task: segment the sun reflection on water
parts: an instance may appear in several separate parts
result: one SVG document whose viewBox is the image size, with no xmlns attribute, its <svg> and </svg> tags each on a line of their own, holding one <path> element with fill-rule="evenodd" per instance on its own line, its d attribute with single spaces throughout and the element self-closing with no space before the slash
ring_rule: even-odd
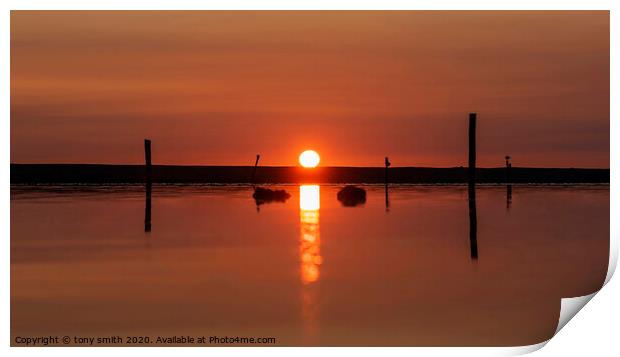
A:
<svg viewBox="0 0 620 357">
<path fill-rule="evenodd" d="M 320 198 L 320 187 L 317 185 L 302 185 L 300 188 L 300 238 L 301 278 L 303 283 L 307 284 L 315 282 L 319 279 L 320 273 L 319 268 L 322 262 L 320 254 L 320 239 L 319 220 Z"/>
</svg>

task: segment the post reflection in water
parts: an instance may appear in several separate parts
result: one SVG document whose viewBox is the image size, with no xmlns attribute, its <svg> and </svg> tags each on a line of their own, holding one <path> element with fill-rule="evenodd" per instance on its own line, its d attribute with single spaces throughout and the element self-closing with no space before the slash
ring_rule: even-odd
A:
<svg viewBox="0 0 620 357">
<path fill-rule="evenodd" d="M 507 211 L 509 211 L 511 206 L 512 198 L 512 185 L 510 184 L 509 183 L 506 187 L 506 207 Z"/>
<path fill-rule="evenodd" d="M 470 184 L 468 189 L 469 213 L 470 235 L 470 255 L 472 260 L 478 260 L 477 230 L 477 222 L 476 199 L 476 190 L 475 185 Z"/>
<path fill-rule="evenodd" d="M 317 185 L 302 185 L 299 192 L 300 212 L 300 256 L 302 289 L 301 302 L 303 330 L 305 339 L 313 339 L 317 332 L 318 308 L 318 288 L 317 283 L 320 277 L 320 266 L 322 263 L 322 258 L 320 254 L 320 237 L 319 220 L 320 198 L 320 187 Z"/>
<path fill-rule="evenodd" d="M 145 209 L 144 228 L 144 232 L 146 233 L 150 233 L 151 231 L 151 198 L 152 184 L 149 179 L 145 186 Z"/>
</svg>

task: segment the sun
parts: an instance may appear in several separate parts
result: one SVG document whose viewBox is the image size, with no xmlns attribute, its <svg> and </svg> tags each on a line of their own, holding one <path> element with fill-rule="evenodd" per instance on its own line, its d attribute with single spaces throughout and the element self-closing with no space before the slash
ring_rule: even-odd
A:
<svg viewBox="0 0 620 357">
<path fill-rule="evenodd" d="M 320 157 L 318 153 L 316 151 L 312 150 L 307 150 L 303 152 L 302 152 L 299 157 L 299 163 L 304 167 L 308 168 L 312 168 L 316 167 L 319 163 L 320 161 Z"/>
</svg>

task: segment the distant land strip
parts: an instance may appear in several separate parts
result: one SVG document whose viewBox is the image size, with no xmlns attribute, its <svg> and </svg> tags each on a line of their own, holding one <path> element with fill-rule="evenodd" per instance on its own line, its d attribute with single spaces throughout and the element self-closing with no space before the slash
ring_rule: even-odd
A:
<svg viewBox="0 0 620 357">
<path fill-rule="evenodd" d="M 146 181 L 146 169 L 144 165 L 69 164 L 11 164 L 10 175 L 11 184 L 108 184 L 141 183 Z M 297 167 L 286 167 L 266 166 L 257 168 L 255 179 L 256 184 L 303 183 L 385 183 L 385 167 L 319 167 L 312 169 Z M 509 179 L 505 167 L 499 168 L 476 168 L 476 182 L 484 183 L 610 183 L 610 169 L 552 168 L 536 168 L 512 167 Z M 196 166 L 152 165 L 151 175 L 153 183 L 201 183 L 228 184 L 251 183 L 253 166 Z M 391 167 L 389 171 L 389 183 L 447 184 L 467 182 L 467 167 L 441 168 L 411 167 Z"/>
</svg>

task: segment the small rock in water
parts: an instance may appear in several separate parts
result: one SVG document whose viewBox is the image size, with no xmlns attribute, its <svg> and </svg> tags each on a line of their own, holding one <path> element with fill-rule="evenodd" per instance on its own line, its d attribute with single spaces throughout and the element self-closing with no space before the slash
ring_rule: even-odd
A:
<svg viewBox="0 0 620 357">
<path fill-rule="evenodd" d="M 283 190 L 273 190 L 265 188 L 256 187 L 253 194 L 253 198 L 255 199 L 257 205 L 273 202 L 285 202 L 291 195 L 287 191 Z"/>
<path fill-rule="evenodd" d="M 344 206 L 351 207 L 366 203 L 366 192 L 364 189 L 351 185 L 347 185 L 337 193 L 337 198 Z"/>
</svg>

